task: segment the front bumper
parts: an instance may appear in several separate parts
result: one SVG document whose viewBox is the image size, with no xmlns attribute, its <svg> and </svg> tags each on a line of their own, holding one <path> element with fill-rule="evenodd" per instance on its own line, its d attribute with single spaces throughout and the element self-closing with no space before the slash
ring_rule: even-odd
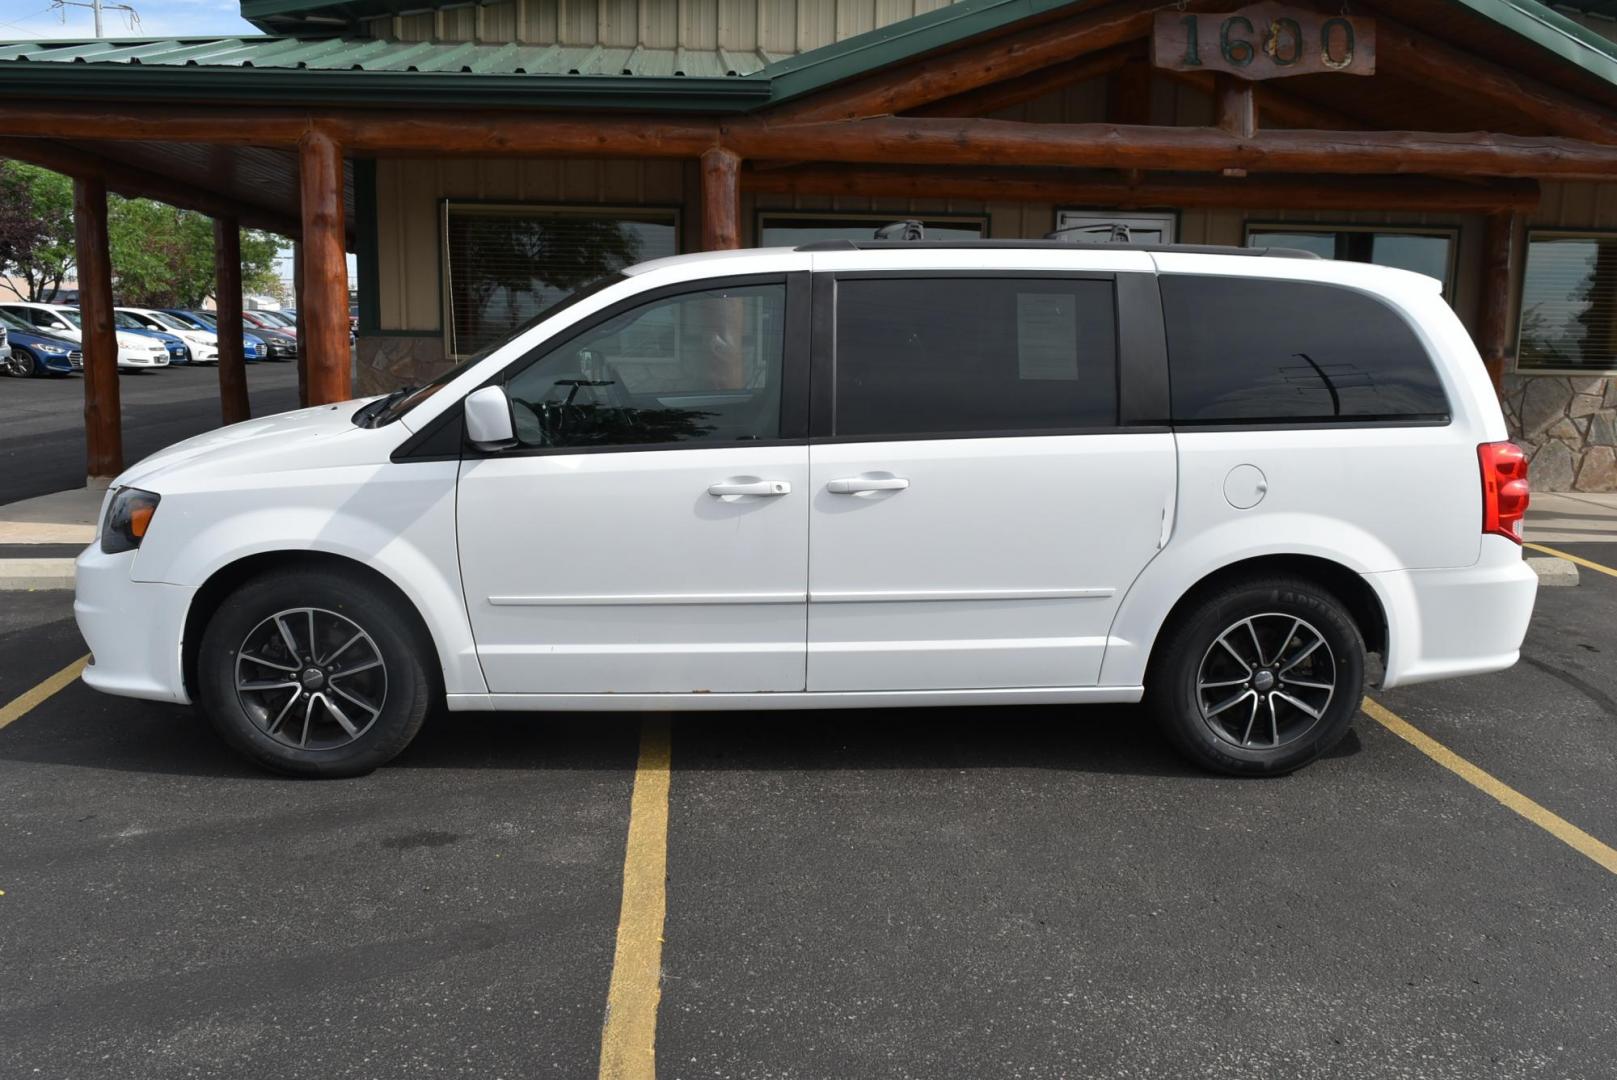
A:
<svg viewBox="0 0 1617 1080">
<path fill-rule="evenodd" d="M 117 363 L 120 368 L 137 368 L 141 369 L 165 367 L 169 364 L 169 356 L 166 349 L 159 352 L 150 352 L 145 350 L 125 349 L 119 349 Z"/>
<path fill-rule="evenodd" d="M 1516 662 L 1532 613 L 1538 586 L 1537 574 L 1523 560 L 1520 546 L 1500 536 L 1483 536 L 1481 557 L 1475 565 L 1463 568 L 1397 571 L 1367 575 L 1387 610 L 1389 633 L 1386 669 L 1382 685 L 1387 688 L 1506 669 Z"/>
<path fill-rule="evenodd" d="M 195 587 L 133 581 L 130 575 L 137 551 L 107 555 L 97 541 L 83 551 L 76 561 L 75 619 L 93 657 L 83 674 L 84 681 L 95 689 L 121 696 L 188 704 L 181 662 L 185 619 L 195 592 Z"/>
</svg>

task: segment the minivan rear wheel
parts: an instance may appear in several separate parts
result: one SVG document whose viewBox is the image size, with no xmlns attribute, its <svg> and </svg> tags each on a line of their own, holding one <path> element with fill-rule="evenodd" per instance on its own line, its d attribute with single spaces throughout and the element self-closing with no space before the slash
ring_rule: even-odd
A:
<svg viewBox="0 0 1617 1080">
<path fill-rule="evenodd" d="M 430 707 L 432 686 L 412 616 L 397 598 L 370 582 L 321 570 L 282 570 L 248 581 L 225 599 L 204 632 L 198 657 L 199 700 L 210 721 L 226 744 L 269 769 L 299 776 L 344 777 L 366 774 L 396 756 L 416 735 Z"/>
<path fill-rule="evenodd" d="M 1345 606 L 1327 590 L 1302 578 L 1277 577 L 1242 581 L 1217 590 L 1176 619 L 1156 653 L 1147 680 L 1147 702 L 1164 734 L 1183 754 L 1204 767 L 1234 775 L 1280 775 L 1306 765 L 1333 747 L 1344 735 L 1361 706 L 1366 652 L 1363 637 Z"/>
</svg>

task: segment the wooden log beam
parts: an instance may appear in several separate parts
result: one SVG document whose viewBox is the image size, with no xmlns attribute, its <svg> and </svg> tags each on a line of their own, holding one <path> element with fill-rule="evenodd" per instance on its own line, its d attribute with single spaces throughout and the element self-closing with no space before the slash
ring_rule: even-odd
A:
<svg viewBox="0 0 1617 1080">
<path fill-rule="evenodd" d="M 243 303 L 241 277 L 240 226 L 236 219 L 217 216 L 214 220 L 214 240 L 219 361 L 218 370 L 222 423 L 228 425 L 250 419 L 250 409 L 245 372 L 244 343 L 242 324 Z"/>
<path fill-rule="evenodd" d="M 73 177 L 99 177 L 110 191 L 127 197 L 150 198 L 181 208 L 213 216 L 234 216 L 249 226 L 289 236 L 297 235 L 297 220 L 270 207 L 240 202 L 151 171 L 112 160 L 49 139 L 33 138 L 0 138 L 0 156 L 28 163 Z"/>
<path fill-rule="evenodd" d="M 1502 378 L 1512 350 L 1511 325 L 1514 242 L 1518 214 L 1513 210 L 1500 210 L 1488 214 L 1486 221 L 1481 307 L 1476 338 L 1479 351 L 1497 395 L 1502 391 Z"/>
<path fill-rule="evenodd" d="M 966 169 L 818 165 L 764 171 L 742 170 L 742 189 L 755 192 L 882 198 L 929 198 L 1075 204 L 1129 208 L 1185 207 L 1192 208 L 1445 211 L 1455 213 L 1532 210 L 1539 203 L 1539 186 L 1530 179 L 1479 183 L 1454 182 L 1417 177 L 1260 176 L 1237 180 L 1214 178 L 1160 178 L 1131 183 L 1117 175 L 1085 177 L 1069 170 L 992 168 Z"/>
<path fill-rule="evenodd" d="M 1367 126 L 1361 118 L 1317 106 L 1288 94 L 1281 85 L 1253 84 L 1253 91 L 1260 116 L 1266 116 L 1283 127 L 1316 130 L 1362 130 Z M 1216 100 L 1217 88 L 1213 74 L 1165 69 L 1157 69 L 1165 76 L 1184 85 L 1193 87 Z"/>
<path fill-rule="evenodd" d="M 1028 102 L 1099 77 L 1109 75 L 1141 55 L 1137 47 L 1123 46 L 1041 69 L 1020 77 L 980 87 L 908 110 L 905 115 L 955 117 L 984 116 Z"/>
<path fill-rule="evenodd" d="M 107 189 L 101 177 L 89 176 L 74 179 L 74 222 L 82 340 L 87 476 L 93 479 L 111 479 L 124 470 L 120 396 L 107 223 Z"/>
<path fill-rule="evenodd" d="M 778 122 L 826 121 L 896 114 L 988 85 L 1002 82 L 1150 35 L 1155 11 L 1167 6 L 1162 0 L 1130 0 L 1052 23 L 1047 23 L 876 73 L 776 109 L 770 115 Z"/>
<path fill-rule="evenodd" d="M 772 127 L 752 120 L 723 124 L 723 142 L 743 157 L 807 161 L 942 165 L 1003 165 L 1217 172 L 1231 167 L 1250 171 L 1362 174 L 1426 174 L 1460 176 L 1607 179 L 1617 168 L 1617 147 L 1551 137 L 1521 137 L 1482 133 L 1264 131 L 1246 140 L 1213 128 L 1087 124 L 1034 124 L 995 120 L 880 117 L 854 121 Z"/>
<path fill-rule="evenodd" d="M 306 353 L 308 398 L 310 406 L 342 401 L 351 397 L 351 358 L 349 340 L 347 265 L 344 239 L 343 150 L 330 133 L 318 128 L 308 131 L 299 142 L 299 165 L 304 273 L 304 300 L 301 312 L 307 336 L 298 341 L 299 350 Z"/>
<path fill-rule="evenodd" d="M 715 147 L 701 156 L 702 210 L 702 249 L 707 251 L 732 250 L 740 247 L 740 190 L 739 179 L 740 159 L 728 150 Z"/>
<path fill-rule="evenodd" d="M 1492 62 L 1389 19 L 1377 17 L 1376 45 L 1380 67 L 1433 86 L 1460 100 L 1521 117 L 1543 127 L 1549 133 L 1600 143 L 1617 143 L 1617 120 L 1604 108 L 1591 101 L 1540 82 L 1525 73 Z"/>
</svg>

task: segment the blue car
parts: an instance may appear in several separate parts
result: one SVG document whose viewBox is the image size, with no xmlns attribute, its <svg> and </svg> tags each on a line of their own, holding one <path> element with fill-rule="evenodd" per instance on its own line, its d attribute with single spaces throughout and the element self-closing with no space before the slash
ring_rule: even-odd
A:
<svg viewBox="0 0 1617 1080">
<path fill-rule="evenodd" d="M 190 326 L 217 333 L 219 328 L 211 313 L 181 309 L 158 309 Z M 267 359 L 269 355 L 268 345 L 263 339 L 254 334 L 244 331 L 243 338 L 244 362 L 253 362 Z"/>
<path fill-rule="evenodd" d="M 150 329 L 127 314 L 114 311 L 114 324 L 120 330 L 161 341 L 168 350 L 170 364 L 190 364 L 191 356 L 189 348 L 183 340 L 176 335 Z"/>
<path fill-rule="evenodd" d="M 0 312 L 0 324 L 11 347 L 10 358 L 1 365 L 8 374 L 17 376 L 69 375 L 82 368 L 82 352 L 78 343 L 39 333 L 36 328 L 4 312 Z"/>
</svg>

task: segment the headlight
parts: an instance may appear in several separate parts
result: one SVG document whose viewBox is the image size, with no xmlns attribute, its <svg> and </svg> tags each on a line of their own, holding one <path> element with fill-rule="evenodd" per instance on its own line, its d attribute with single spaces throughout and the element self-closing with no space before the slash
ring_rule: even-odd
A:
<svg viewBox="0 0 1617 1080">
<path fill-rule="evenodd" d="M 33 347 L 43 353 L 54 355 L 62 355 L 67 354 L 72 351 L 67 347 L 44 342 L 40 342 Z"/>
<path fill-rule="evenodd" d="M 117 491 L 110 504 L 101 532 L 100 545 L 103 552 L 111 554 L 132 550 L 139 547 L 161 499 L 157 494 L 134 488 L 122 488 Z"/>
</svg>

